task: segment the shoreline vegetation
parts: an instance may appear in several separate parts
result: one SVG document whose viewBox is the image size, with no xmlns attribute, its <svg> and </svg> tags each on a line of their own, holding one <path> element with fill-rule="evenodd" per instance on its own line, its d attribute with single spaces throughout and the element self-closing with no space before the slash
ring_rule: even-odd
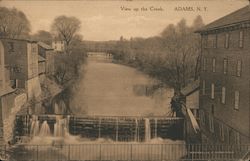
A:
<svg viewBox="0 0 250 161">
<path fill-rule="evenodd" d="M 116 63 L 126 65 L 137 69 L 150 76 L 159 80 L 164 84 L 174 88 L 174 90 L 178 92 L 190 82 L 190 81 L 197 80 L 199 76 L 200 64 L 200 55 L 199 57 L 200 49 L 200 36 L 193 32 L 205 25 L 201 17 L 202 16 L 197 16 L 192 25 L 188 27 L 184 18 L 176 25 L 171 24 L 167 26 L 159 36 L 152 37 L 148 38 L 130 38 L 130 40 L 126 40 L 121 36 L 119 42 L 118 40 L 111 50 L 108 50 L 109 53 L 113 54 L 113 62 Z"/>
</svg>

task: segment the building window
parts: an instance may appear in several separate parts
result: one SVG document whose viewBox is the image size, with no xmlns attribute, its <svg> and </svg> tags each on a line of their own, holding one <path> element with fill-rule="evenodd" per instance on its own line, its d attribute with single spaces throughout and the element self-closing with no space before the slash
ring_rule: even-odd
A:
<svg viewBox="0 0 250 161">
<path fill-rule="evenodd" d="M 10 52 L 14 52 L 14 43 L 12 42 L 8 42 L 8 51 Z"/>
<path fill-rule="evenodd" d="M 0 90 L 2 90 L 3 86 L 3 80 L 0 80 Z"/>
<path fill-rule="evenodd" d="M 32 46 L 32 52 L 35 53 L 36 53 L 36 47 L 34 46 Z"/>
<path fill-rule="evenodd" d="M 225 48 L 229 48 L 229 40 L 230 38 L 229 33 L 226 33 L 225 38 Z"/>
<path fill-rule="evenodd" d="M 243 35 L 243 31 L 240 31 L 239 34 L 239 47 L 242 48 L 243 46 L 243 42 L 244 38 Z"/>
<path fill-rule="evenodd" d="M 204 128 L 205 124 L 205 116 L 204 111 L 200 111 L 200 116 L 199 114 L 200 118 L 201 124 Z"/>
<path fill-rule="evenodd" d="M 208 35 L 205 35 L 203 40 L 204 42 L 204 47 L 207 48 L 208 46 Z"/>
<path fill-rule="evenodd" d="M 217 48 L 217 33 L 214 37 L 213 42 L 213 48 Z"/>
<path fill-rule="evenodd" d="M 214 99 L 214 90 L 215 86 L 212 82 L 211 87 L 211 98 Z"/>
<path fill-rule="evenodd" d="M 214 115 L 214 105 L 212 105 L 211 108 L 211 114 Z"/>
<path fill-rule="evenodd" d="M 235 132 L 235 144 L 240 144 L 240 136 L 239 132 Z"/>
<path fill-rule="evenodd" d="M 214 57 L 212 60 L 212 71 L 215 72 L 216 72 L 216 59 Z"/>
<path fill-rule="evenodd" d="M 221 140 L 224 141 L 224 128 L 223 124 L 220 124 L 219 128 L 220 136 Z"/>
<path fill-rule="evenodd" d="M 221 101 L 224 105 L 225 104 L 226 92 L 226 88 L 224 87 L 222 87 L 222 96 Z"/>
<path fill-rule="evenodd" d="M 206 71 L 206 60 L 207 62 L 206 58 L 203 58 L 203 71 Z"/>
<path fill-rule="evenodd" d="M 239 103 L 240 95 L 239 91 L 235 91 L 235 97 L 234 108 L 235 110 L 239 110 Z"/>
<path fill-rule="evenodd" d="M 206 87 L 205 80 L 203 80 L 202 83 L 202 93 L 204 96 L 206 92 L 204 91 L 206 91 Z"/>
<path fill-rule="evenodd" d="M 242 64 L 241 60 L 238 60 L 237 63 L 237 71 L 236 72 L 237 76 L 241 76 Z"/>
<path fill-rule="evenodd" d="M 213 134 L 214 130 L 214 125 L 213 116 L 211 115 L 209 115 L 209 126 L 210 132 L 212 132 Z"/>
<path fill-rule="evenodd" d="M 227 74 L 227 71 L 228 61 L 229 60 L 225 59 L 223 61 L 223 73 L 226 74 Z"/>
</svg>

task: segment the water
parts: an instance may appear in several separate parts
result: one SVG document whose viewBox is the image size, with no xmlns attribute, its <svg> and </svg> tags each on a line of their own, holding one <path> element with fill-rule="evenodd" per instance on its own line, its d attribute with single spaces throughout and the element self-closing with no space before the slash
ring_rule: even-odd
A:
<svg viewBox="0 0 250 161">
<path fill-rule="evenodd" d="M 139 132 L 138 121 L 139 120 L 135 119 L 135 137 L 134 141 L 136 142 L 139 141 Z"/>
<path fill-rule="evenodd" d="M 159 89 L 155 90 L 149 94 L 145 94 L 144 88 L 157 84 L 160 82 L 151 78 L 147 75 L 133 68 L 127 66 L 111 63 L 89 61 L 85 68 L 84 77 L 79 82 L 78 88 L 74 91 L 74 98 L 72 107 L 79 107 L 72 111 L 76 111 L 75 114 L 82 114 L 78 111 L 85 111 L 89 115 L 122 116 L 132 116 L 163 115 L 167 114 L 170 109 L 170 101 L 173 94 L 173 89 L 166 87 Z M 134 89 L 138 87 L 139 92 L 135 92 Z"/>
<path fill-rule="evenodd" d="M 153 119 L 155 120 L 155 133 L 154 136 L 155 134 L 154 138 L 157 138 L 157 118 Z"/>
<path fill-rule="evenodd" d="M 99 61 L 88 61 L 85 71 L 84 76 L 79 82 L 79 84 L 74 93 L 74 98 L 72 107 L 77 107 L 77 109 L 71 109 L 77 115 L 81 115 L 83 111 L 87 111 L 87 115 L 124 116 L 143 116 L 162 115 L 167 114 L 170 109 L 170 100 L 173 94 L 173 89 L 165 87 L 164 88 L 156 89 L 152 94 L 144 93 L 150 91 L 146 88 L 159 83 L 159 82 L 133 68 L 121 65 Z M 34 119 L 31 126 L 31 136 L 36 137 L 67 138 L 73 139 L 71 135 L 69 135 L 68 119 L 57 117 L 52 131 L 50 131 L 48 124 L 45 120 L 39 128 L 39 121 Z M 150 142 L 153 138 L 157 140 L 157 120 L 155 120 L 155 129 L 151 129 L 149 118 L 144 120 L 145 126 L 145 141 Z M 140 131 L 138 120 L 135 118 L 135 131 L 131 139 L 136 142 L 140 140 Z M 99 125 L 95 128 L 98 128 L 98 139 L 102 139 L 102 121 L 100 118 Z M 119 141 L 119 122 L 117 119 L 116 126 L 115 136 L 114 141 Z M 55 105 L 55 113 L 60 113 L 63 109 L 61 102 Z M 155 131 L 152 138 L 151 130 Z"/>
<path fill-rule="evenodd" d="M 151 138 L 151 131 L 150 120 L 147 118 L 145 118 L 145 142 L 150 142 Z"/>
<path fill-rule="evenodd" d="M 68 131 L 68 118 L 63 118 L 63 119 L 58 116 L 56 118 L 56 123 L 54 125 L 54 137 L 65 137 L 63 136 L 67 135 Z"/>
<path fill-rule="evenodd" d="M 39 136 L 43 137 L 47 137 L 51 135 L 50 129 L 46 120 L 44 121 L 43 122 L 40 129 Z"/>
<path fill-rule="evenodd" d="M 39 133 L 39 128 L 40 130 L 39 125 L 39 121 L 37 120 L 33 120 L 35 121 L 32 121 L 31 125 L 31 129 L 30 134 L 32 137 L 37 136 Z"/>
</svg>

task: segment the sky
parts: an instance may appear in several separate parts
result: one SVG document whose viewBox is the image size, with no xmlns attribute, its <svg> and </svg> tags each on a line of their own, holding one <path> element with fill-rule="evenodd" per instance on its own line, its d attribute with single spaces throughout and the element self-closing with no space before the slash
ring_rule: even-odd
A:
<svg viewBox="0 0 250 161">
<path fill-rule="evenodd" d="M 191 25 L 194 19 L 197 15 L 201 15 L 206 25 L 207 24 L 249 4 L 248 0 L 185 0 L 135 0 L 130 1 L 120 0 L 75 0 L 71 1 L 65 0 L 45 0 L 41 1 L 37 0 L 0 0 L 0 6 L 10 7 L 10 8 L 14 7 L 24 12 L 31 23 L 32 29 L 32 33 L 35 33 L 39 30 L 43 30 L 50 31 L 50 27 L 54 19 L 59 15 L 73 16 L 77 17 L 81 22 L 81 28 L 80 32 L 83 36 L 84 40 L 104 41 L 111 40 L 117 40 L 122 36 L 128 39 L 131 37 L 147 37 L 159 35 L 167 25 L 177 23 L 183 18 L 187 19 L 187 24 Z M 122 10 L 122 8 L 129 8 L 132 10 Z M 185 8 L 193 8 L 190 10 L 185 10 Z"/>
</svg>

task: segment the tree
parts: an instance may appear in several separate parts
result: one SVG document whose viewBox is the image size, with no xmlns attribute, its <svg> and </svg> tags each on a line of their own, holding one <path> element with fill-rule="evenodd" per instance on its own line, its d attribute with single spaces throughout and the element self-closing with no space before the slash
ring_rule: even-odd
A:
<svg viewBox="0 0 250 161">
<path fill-rule="evenodd" d="M 30 23 L 26 16 L 23 12 L 16 9 L 15 8 L 9 9 L 5 7 L 0 7 L 0 37 L 11 38 L 27 38 L 30 32 L 30 27 L 31 29 Z"/>
<path fill-rule="evenodd" d="M 66 43 L 66 52 L 68 52 L 68 49 L 74 37 L 76 36 L 80 29 L 81 25 L 81 24 L 80 20 L 75 17 L 60 16 L 56 18 L 55 18 L 53 23 L 51 27 L 52 32 Z"/>
<path fill-rule="evenodd" d="M 37 41 L 41 41 L 50 45 L 52 42 L 52 36 L 50 32 L 42 30 L 39 30 L 38 32 L 33 35 L 32 36 L 33 39 Z"/>
</svg>

